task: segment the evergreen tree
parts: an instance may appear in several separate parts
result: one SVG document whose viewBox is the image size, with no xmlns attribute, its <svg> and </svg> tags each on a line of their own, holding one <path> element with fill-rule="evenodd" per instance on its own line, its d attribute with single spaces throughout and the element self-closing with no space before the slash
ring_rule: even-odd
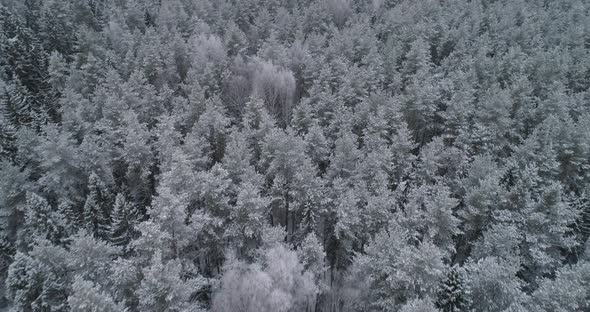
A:
<svg viewBox="0 0 590 312">
<path fill-rule="evenodd" d="M 65 231 L 68 236 L 73 234 L 83 227 L 84 224 L 82 219 L 82 215 L 79 210 L 74 203 L 66 199 L 58 204 L 57 210 L 61 216 L 63 216 L 65 220 L 63 220 Z"/>
<path fill-rule="evenodd" d="M 356 170 L 357 165 L 361 156 L 360 152 L 358 149 L 358 144 L 355 135 L 346 129 L 342 129 L 341 132 L 340 137 L 336 140 L 333 154 L 330 160 L 330 167 L 327 172 L 332 179 L 338 177 L 344 179 L 350 178 Z"/>
<path fill-rule="evenodd" d="M 35 311 L 39 301 L 42 288 L 42 279 L 38 262 L 26 254 L 19 252 L 18 251 L 8 270 L 8 276 L 5 282 L 7 293 L 7 298 L 13 302 L 16 308 L 23 311 Z"/>
<path fill-rule="evenodd" d="M 363 280 L 367 282 L 366 294 L 357 305 L 361 309 L 367 305 L 379 311 L 385 311 L 400 308 L 405 302 L 422 297 L 434 298 L 437 284 L 442 280 L 444 267 L 443 260 L 443 252 L 428 240 L 417 245 L 411 244 L 412 238 L 411 232 L 392 222 L 388 228 L 379 232 L 366 249 L 366 254 L 360 254 L 355 258 L 353 266 L 354 273 L 366 276 Z"/>
<path fill-rule="evenodd" d="M 42 39 L 45 51 L 53 54 L 54 51 L 63 55 L 67 58 L 70 59 L 76 50 L 76 43 L 75 26 L 73 23 L 73 16 L 72 5 L 66 1 L 50 1 L 45 3 L 44 3 L 39 21 L 40 27 L 39 33 Z"/>
<path fill-rule="evenodd" d="M 263 148 L 263 156 L 266 179 L 270 185 L 269 192 L 272 198 L 271 209 L 273 224 L 282 224 L 288 232 L 287 241 L 293 241 L 293 235 L 297 234 L 298 241 L 311 231 L 315 230 L 317 217 L 322 196 L 321 185 L 309 158 L 305 153 L 305 144 L 303 139 L 295 135 L 291 129 L 285 131 L 276 129 L 268 134 L 265 140 Z"/>
<path fill-rule="evenodd" d="M 206 109 L 192 129 L 191 134 L 204 138 L 206 146 L 205 149 L 208 160 L 208 166 L 209 168 L 222 159 L 225 151 L 226 139 L 230 122 L 223 107 L 221 105 L 219 99 L 212 99 L 207 102 Z"/>
<path fill-rule="evenodd" d="M 77 277 L 72 284 L 73 293 L 68 298 L 68 303 L 72 312 L 78 311 L 80 312 L 84 311 L 103 312 L 115 312 L 124 310 L 123 306 L 117 303 L 106 293 L 102 291 L 91 282 L 90 281 L 86 281 L 79 277 Z"/>
<path fill-rule="evenodd" d="M 65 89 L 69 73 L 68 66 L 65 59 L 63 55 L 58 52 L 52 52 L 49 58 L 48 69 L 48 73 L 49 77 L 48 80 L 51 87 L 51 93 L 52 97 L 57 99 L 61 96 Z"/>
<path fill-rule="evenodd" d="M 137 217 L 130 208 L 130 204 L 125 199 L 122 193 L 117 194 L 112 212 L 112 221 L 110 227 L 110 241 L 117 246 L 126 246 L 131 240 L 133 236 L 133 223 Z"/>
<path fill-rule="evenodd" d="M 25 250 L 35 239 L 47 239 L 57 243 L 63 231 L 63 216 L 54 211 L 45 199 L 34 193 L 28 193 L 27 196 L 26 210 L 24 231 L 21 235 L 21 242 L 24 246 Z"/>
<path fill-rule="evenodd" d="M 49 89 L 47 78 L 48 72 L 47 54 L 44 50 L 38 35 L 38 16 L 40 8 L 40 1 L 28 0 L 25 3 L 24 21 L 11 17 L 11 13 L 5 13 L 5 22 L 2 28 L 8 30 L 6 40 L 1 47 L 5 56 L 7 75 L 16 85 L 14 99 L 18 102 L 19 112 L 23 114 L 21 122 L 34 119 L 38 122 L 37 127 L 43 123 L 43 118 L 57 118 L 57 111 L 47 97 Z"/>
<path fill-rule="evenodd" d="M 3 177 L 0 181 L 0 231 L 2 239 L 3 248 L 7 248 L 7 252 L 14 248 L 18 232 L 21 231 L 25 218 L 25 213 L 27 205 L 27 191 L 31 190 L 28 180 L 30 173 L 28 170 L 21 171 L 17 166 L 3 161 L 0 165 L 0 173 Z M 12 252 L 4 254 L 8 257 Z"/>
<path fill-rule="evenodd" d="M 136 291 L 139 298 L 139 309 L 142 311 L 203 311 L 197 302 L 192 302 L 192 295 L 198 291 L 207 284 L 206 280 L 201 277 L 190 278 L 186 279 L 182 277 L 182 266 L 179 260 L 175 260 L 163 261 L 161 255 L 157 254 L 153 258 L 152 263 L 143 270 L 144 277 L 139 288 Z"/>
<path fill-rule="evenodd" d="M 242 130 L 245 136 L 249 147 L 253 155 L 253 160 L 258 169 L 260 165 L 258 164 L 262 158 L 262 151 L 264 139 L 276 125 L 275 121 L 264 106 L 264 102 L 256 98 L 252 98 L 247 102 L 242 118 Z"/>
<path fill-rule="evenodd" d="M 0 97 L 0 106 L 0 125 L 0 161 L 14 161 L 17 152 L 15 143 L 16 137 L 16 128 L 12 122 L 5 116 L 4 112 L 4 108 L 1 107 L 6 104 L 4 104 L 4 98 Z"/>
<path fill-rule="evenodd" d="M 328 165 L 329 153 L 330 152 L 327 139 L 324 135 L 322 130 L 317 123 L 313 123 L 308 132 L 305 136 L 306 146 L 307 144 L 306 152 L 310 157 L 312 161 L 318 168 L 321 173 L 325 172 Z"/>
<path fill-rule="evenodd" d="M 61 261 L 65 264 L 66 269 L 69 273 L 67 276 L 71 278 L 78 276 L 86 280 L 90 280 L 99 285 L 106 285 L 110 280 L 110 268 L 114 260 L 120 256 L 121 250 L 105 241 L 94 237 L 89 233 L 83 230 L 70 237 L 70 243 L 66 252 Z"/>
<path fill-rule="evenodd" d="M 465 265 L 467 272 L 466 284 L 471 292 L 470 300 L 471 304 L 471 309 L 475 311 L 500 311 L 506 309 L 511 305 L 515 303 L 519 303 L 524 297 L 522 290 L 522 281 L 516 276 L 520 265 L 519 261 L 510 260 L 506 260 L 494 257 L 488 257 L 475 262 L 470 262 Z"/>
<path fill-rule="evenodd" d="M 0 281 L 0 310 L 29 311 L 334 311 L 588 311 L 590 150 L 588 1 L 271 0 L 83 0 L 0 0 Z"/>
<path fill-rule="evenodd" d="M 458 267 L 452 267 L 449 271 L 445 280 L 441 284 L 438 292 L 436 306 L 443 312 L 457 312 L 466 310 L 470 306 L 469 299 L 469 294 L 465 287 L 464 283 L 457 268 Z"/>
<path fill-rule="evenodd" d="M 431 300 L 427 299 L 414 299 L 405 304 L 399 311 L 402 312 L 432 312 L 439 311 L 432 302 Z"/>
<path fill-rule="evenodd" d="M 109 212 L 107 207 L 109 200 L 106 187 L 95 172 L 89 176 L 88 185 L 89 192 L 86 199 L 83 210 L 85 226 L 86 230 L 97 238 L 108 238 L 109 233 L 109 229 L 111 222 Z"/>
<path fill-rule="evenodd" d="M 580 310 L 587 309 L 589 305 L 588 301 L 589 295 L 588 289 L 582 285 L 589 279 L 588 268 L 589 263 L 586 261 L 581 261 L 576 264 L 571 266 L 564 266 L 557 271 L 555 279 L 543 279 L 540 284 L 539 288 L 533 293 L 527 302 L 526 308 L 542 311 L 557 311 Z"/>
</svg>

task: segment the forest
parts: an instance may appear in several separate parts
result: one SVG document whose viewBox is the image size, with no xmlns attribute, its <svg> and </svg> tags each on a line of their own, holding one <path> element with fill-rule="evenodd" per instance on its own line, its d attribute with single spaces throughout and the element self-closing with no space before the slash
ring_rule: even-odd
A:
<svg viewBox="0 0 590 312">
<path fill-rule="evenodd" d="M 0 312 L 351 312 L 553 312 L 590 311 L 590 0 L 0 0 Z"/>
</svg>

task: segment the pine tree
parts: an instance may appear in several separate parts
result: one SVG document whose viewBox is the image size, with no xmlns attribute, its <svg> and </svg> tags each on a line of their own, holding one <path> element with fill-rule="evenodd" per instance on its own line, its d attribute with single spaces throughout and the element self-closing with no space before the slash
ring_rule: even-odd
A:
<svg viewBox="0 0 590 312">
<path fill-rule="evenodd" d="M 84 224 L 82 219 L 82 215 L 79 210 L 74 203 L 66 199 L 62 201 L 58 204 L 58 208 L 57 210 L 61 215 L 65 217 L 64 224 L 65 222 L 65 229 L 67 234 L 71 235 L 75 233 L 82 228 Z"/>
<path fill-rule="evenodd" d="M 31 189 L 27 181 L 31 171 L 27 170 L 21 171 L 19 167 L 7 162 L 0 162 L 0 174 L 3 178 L 0 181 L 0 217 L 0 238 L 2 242 L 3 255 L 8 258 L 16 251 L 16 245 L 17 237 L 22 228 L 25 218 L 24 211 L 26 211 L 27 191 Z M 0 269 L 0 273 L 4 273 L 10 262 L 7 262 L 3 269 Z"/>
<path fill-rule="evenodd" d="M 465 285 L 456 266 L 450 269 L 445 280 L 441 284 L 437 296 L 436 306 L 443 312 L 456 312 L 465 311 L 470 305 L 468 292 L 464 289 Z"/>
<path fill-rule="evenodd" d="M 88 185 L 89 192 L 86 199 L 83 210 L 86 230 L 97 238 L 103 238 L 107 239 L 109 236 L 109 227 L 111 223 L 109 213 L 106 207 L 108 207 L 108 194 L 105 186 L 96 173 L 92 173 L 89 178 Z"/>
<path fill-rule="evenodd" d="M 588 309 L 590 306 L 588 299 L 590 296 L 589 288 L 582 286 L 590 281 L 590 263 L 586 261 L 581 261 L 573 265 L 560 268 L 556 273 L 554 279 L 545 278 L 540 281 L 540 285 L 531 295 L 526 302 L 526 306 L 529 310 L 546 311 L 574 311 Z"/>
<path fill-rule="evenodd" d="M 55 98 L 59 98 L 65 90 L 69 72 L 68 66 L 65 59 L 63 55 L 58 52 L 54 52 L 50 54 L 48 69 L 49 74 L 48 81 L 51 87 L 51 95 Z"/>
<path fill-rule="evenodd" d="M 8 97 L 4 104 L 4 108 L 3 108 L 5 115 L 15 126 L 26 125 L 31 126 L 35 129 L 38 129 L 45 121 L 45 116 L 41 115 L 38 110 L 35 110 L 40 104 L 25 86 L 23 86 L 19 79 L 16 79 L 14 83 L 10 88 L 8 92 Z"/>
<path fill-rule="evenodd" d="M 391 221 L 389 227 L 379 232 L 366 248 L 366 253 L 356 255 L 352 269 L 354 274 L 349 278 L 356 278 L 364 276 L 363 281 L 367 283 L 363 285 L 369 293 L 356 304 L 370 306 L 379 311 L 398 310 L 404 302 L 423 297 L 434 298 L 437 286 L 443 277 L 444 266 L 443 261 L 443 252 L 433 244 L 426 240 L 417 245 L 411 243 L 413 234 L 414 233 Z"/>
<path fill-rule="evenodd" d="M 0 157 L 0 162 L 7 161 L 14 161 L 16 156 L 17 148 L 15 143 L 16 137 L 16 129 L 10 121 L 5 117 L 3 113 L 3 109 L 1 108 L 2 102 L 0 102 Z M 0 101 L 3 99 L 0 96 Z"/>
<path fill-rule="evenodd" d="M 70 59 L 76 48 L 76 42 L 75 27 L 73 23 L 73 16 L 72 5 L 65 1 L 51 1 L 43 5 L 42 13 L 40 17 L 40 34 L 42 38 L 45 51 L 49 53 L 57 52 Z"/>
<path fill-rule="evenodd" d="M 40 296 L 42 291 L 42 284 L 43 282 L 39 267 L 40 265 L 36 260 L 26 254 L 21 252 L 17 252 L 12 263 L 8 269 L 8 276 L 5 282 L 7 297 L 14 304 L 16 308 L 22 311 L 33 311 L 40 300 Z"/>
<path fill-rule="evenodd" d="M 441 99 L 440 80 L 440 75 L 435 74 L 432 61 L 431 61 L 429 44 L 422 38 L 418 38 L 412 44 L 402 68 L 402 72 L 406 75 L 407 83 L 404 99 L 404 104 L 402 108 L 409 126 L 415 136 L 416 142 L 423 144 L 427 142 L 440 131 L 441 123 L 438 113 Z"/>
<path fill-rule="evenodd" d="M 44 198 L 34 193 L 27 193 L 27 207 L 25 221 L 27 224 L 25 238 L 31 240 L 37 237 L 48 238 L 44 237 L 54 230 L 52 227 L 50 218 L 51 208 Z"/>
<path fill-rule="evenodd" d="M 262 152 L 263 142 L 266 137 L 276 125 L 275 120 L 270 115 L 268 111 L 265 107 L 263 101 L 257 98 L 251 98 L 246 104 L 242 117 L 242 131 L 246 137 L 247 142 L 249 147 L 252 152 L 252 158 L 258 169 L 259 167 L 259 163 L 262 157 Z"/>
<path fill-rule="evenodd" d="M 191 302 L 193 294 L 199 291 L 207 285 L 207 281 L 200 276 L 193 277 L 187 279 L 183 278 L 183 266 L 180 261 L 176 260 L 165 261 L 158 252 L 153 258 L 151 264 L 143 269 L 143 279 L 136 293 L 139 298 L 139 310 L 148 312 L 169 311 L 201 311 L 198 302 Z"/>
<path fill-rule="evenodd" d="M 328 174 L 331 179 L 337 178 L 347 179 L 353 176 L 356 170 L 361 154 L 358 148 L 358 144 L 356 136 L 348 129 L 342 129 L 339 137 L 336 141 L 334 150 L 330 160 L 330 166 L 328 169 Z"/>
<path fill-rule="evenodd" d="M 7 279 L 8 292 L 11 296 L 10 287 L 17 287 L 15 296 L 14 301 L 19 310 L 26 311 L 49 311 L 64 312 L 68 311 L 67 302 L 68 286 L 68 271 L 66 267 L 67 252 L 64 248 L 57 246 L 46 240 L 40 239 L 35 242 L 28 254 L 17 252 L 15 258 L 14 267 L 11 265 Z M 33 288 L 35 293 L 30 293 Z"/>
<path fill-rule="evenodd" d="M 87 184 L 87 175 L 79 168 L 83 168 L 80 151 L 73 134 L 62 127 L 55 124 L 49 124 L 42 128 L 44 135 L 30 138 L 24 146 L 19 147 L 21 157 L 31 164 L 35 164 L 33 173 L 39 176 L 38 184 L 46 195 L 51 201 L 67 198 L 73 202 L 82 206 L 85 200 L 86 196 L 83 186 Z M 23 134 L 31 135 L 31 131 L 23 132 L 20 130 Z"/>
<path fill-rule="evenodd" d="M 98 219 L 98 215 L 100 212 L 101 208 L 97 202 L 96 195 L 89 194 L 86 200 L 83 208 L 85 227 L 86 231 L 98 237 L 100 232 Z"/>
<path fill-rule="evenodd" d="M 226 139 L 229 129 L 230 121 L 224 108 L 218 98 L 214 98 L 207 101 L 206 107 L 205 111 L 201 115 L 191 131 L 191 135 L 199 136 L 205 140 L 205 151 L 208 158 L 208 169 L 216 163 L 222 160 L 225 151 Z"/>
<path fill-rule="evenodd" d="M 516 276 L 520 266 L 519 261 L 501 259 L 496 257 L 487 257 L 476 262 L 470 261 L 464 266 L 467 272 L 465 282 L 470 292 L 470 298 L 471 305 L 470 310 L 475 311 L 501 311 L 506 309 L 514 303 L 517 303 L 523 299 L 524 295 L 522 291 L 523 281 Z"/>
<path fill-rule="evenodd" d="M 271 206 L 274 224 L 280 224 L 284 226 L 288 234 L 287 241 L 290 242 L 295 238 L 300 241 L 303 237 L 315 229 L 317 217 L 322 200 L 322 188 L 310 158 L 305 153 L 305 143 L 303 139 L 293 133 L 292 129 L 288 128 L 287 131 L 276 129 L 267 135 L 263 147 L 263 156 L 266 180 L 269 181 L 269 189 L 272 200 Z"/>
<path fill-rule="evenodd" d="M 130 208 L 130 204 L 125 199 L 124 195 L 120 193 L 121 194 L 117 194 L 112 212 L 112 221 L 110 227 L 110 241 L 116 246 L 126 246 L 131 240 L 133 236 L 133 225 L 134 219 L 138 216 L 134 216 Z"/>
<path fill-rule="evenodd" d="M 316 284 L 323 288 L 328 288 L 322 278 L 324 273 L 327 271 L 328 267 L 326 263 L 326 253 L 319 238 L 313 233 L 309 233 L 302 242 L 301 245 L 297 251 L 299 258 L 304 266 L 305 270 L 306 270 L 314 275 Z"/>
<path fill-rule="evenodd" d="M 72 285 L 72 293 L 68 298 L 68 304 L 71 312 L 79 312 L 88 311 L 90 310 L 96 312 L 112 312 L 123 311 L 124 309 L 123 305 L 114 301 L 112 297 L 107 293 L 103 291 L 92 282 L 91 281 L 87 281 L 78 276 L 77 275 Z"/>
<path fill-rule="evenodd" d="M 241 181 L 248 180 L 253 181 L 261 179 L 252 163 L 253 163 L 252 154 L 244 133 L 234 128 L 229 136 L 223 160 L 222 160 L 224 169 L 226 169 L 236 189 Z"/>
<path fill-rule="evenodd" d="M 403 312 L 439 312 L 432 300 L 428 299 L 415 299 L 410 301 L 403 305 L 401 309 L 398 311 Z"/>
<path fill-rule="evenodd" d="M 136 205 L 144 206 L 150 203 L 152 195 L 153 187 L 151 179 L 153 176 L 155 157 L 152 147 L 152 137 L 150 132 L 145 124 L 139 122 L 136 114 L 131 111 L 127 111 L 123 116 L 122 139 L 123 145 L 119 151 L 125 163 L 126 170 L 124 174 L 126 182 L 129 200 Z"/>
<path fill-rule="evenodd" d="M 63 222 L 62 216 L 53 211 L 46 199 L 34 193 L 27 193 L 27 201 L 25 221 L 24 231 L 22 237 L 22 244 L 29 245 L 36 239 L 48 239 L 55 243 L 58 241 L 61 230 L 60 222 Z"/>
<path fill-rule="evenodd" d="M 0 308 L 26 312 L 109 311 L 337 311 L 541 311 L 589 311 L 590 207 L 590 116 L 588 109 L 590 70 L 588 19 L 590 1 L 274 0 L 0 0 L 0 281 Z"/>
<path fill-rule="evenodd" d="M 7 84 L 3 82 L 0 85 L 0 113 L 2 116 L 3 124 L 2 122 L 4 132 L 6 131 L 5 127 L 9 127 L 15 128 L 18 124 L 18 120 L 19 108 L 13 100 L 13 94 L 14 84 Z M 11 141 L 6 141 L 5 145 L 6 144 Z"/>
<path fill-rule="evenodd" d="M 323 131 L 316 122 L 314 122 L 305 136 L 306 146 L 306 151 L 310 157 L 312 161 L 318 168 L 320 173 L 325 173 L 326 169 L 328 165 L 329 155 L 329 148 L 327 139 L 324 135 Z"/>
<path fill-rule="evenodd" d="M 110 270 L 113 260 L 117 259 L 121 254 L 121 249 L 112 245 L 105 240 L 97 239 L 92 235 L 83 230 L 71 236 L 69 241 L 68 250 L 62 252 L 63 259 L 58 260 L 53 260 L 54 263 L 58 263 L 63 262 L 70 277 L 79 276 L 87 280 L 90 280 L 100 285 L 109 285 L 111 274 Z"/>
<path fill-rule="evenodd" d="M 19 102 L 20 111 L 27 114 L 21 118 L 43 121 L 41 116 L 46 116 L 50 118 L 57 118 L 57 112 L 56 107 L 49 102 L 47 96 L 50 89 L 47 79 L 48 75 L 47 53 L 44 50 L 34 28 L 38 21 L 34 15 L 38 8 L 33 8 L 37 5 L 36 1 L 28 0 L 27 9 L 31 9 L 25 13 L 25 19 L 22 23 L 17 19 L 11 18 L 9 12 L 3 28 L 8 30 L 11 37 L 7 38 L 6 42 L 1 45 L 2 51 L 5 55 L 9 79 L 15 82 L 16 86 L 15 91 L 15 100 Z"/>
<path fill-rule="evenodd" d="M 235 207 L 233 205 L 229 216 L 230 220 L 230 224 L 226 230 L 226 234 L 232 241 L 238 251 L 243 254 L 251 254 L 255 246 L 259 243 L 268 210 L 270 200 L 260 194 L 260 189 L 255 184 L 247 180 L 240 184 L 240 190 L 237 195 Z"/>
<path fill-rule="evenodd" d="M 401 218 L 400 222 L 407 222 L 408 226 L 417 231 L 418 234 L 433 241 L 437 246 L 449 254 L 453 254 L 455 250 L 455 245 L 453 240 L 456 235 L 461 234 L 459 227 L 460 223 L 453 210 L 458 206 L 458 201 L 452 197 L 449 188 L 445 185 L 441 183 L 431 186 L 414 186 L 407 196 L 407 203 L 404 208 L 404 214 L 405 218 Z"/>
</svg>

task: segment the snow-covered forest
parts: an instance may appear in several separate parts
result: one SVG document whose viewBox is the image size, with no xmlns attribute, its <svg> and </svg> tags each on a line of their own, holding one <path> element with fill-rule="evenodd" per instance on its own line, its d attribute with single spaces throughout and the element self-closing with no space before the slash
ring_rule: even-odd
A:
<svg viewBox="0 0 590 312">
<path fill-rule="evenodd" d="M 590 0 L 0 0 L 0 311 L 49 312 L 349 312 L 356 311 L 447 312 L 590 311 Z"/>
</svg>

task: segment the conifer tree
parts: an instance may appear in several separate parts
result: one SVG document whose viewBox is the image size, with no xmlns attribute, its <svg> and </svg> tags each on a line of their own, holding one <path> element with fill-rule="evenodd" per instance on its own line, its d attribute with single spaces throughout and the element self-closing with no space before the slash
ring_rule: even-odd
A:
<svg viewBox="0 0 590 312">
<path fill-rule="evenodd" d="M 54 211 L 53 210 L 45 199 L 34 193 L 27 193 L 27 200 L 24 231 L 22 234 L 22 243 L 26 244 L 31 244 L 36 239 L 47 239 L 57 243 L 63 227 L 60 223 L 62 223 L 63 216 Z"/>
<path fill-rule="evenodd" d="M 33 311 L 40 300 L 40 297 L 42 289 L 42 278 L 40 275 L 39 262 L 26 254 L 18 251 L 8 270 L 8 276 L 5 282 L 7 293 L 7 298 L 13 302 L 16 308 L 25 311 Z"/>
<path fill-rule="evenodd" d="M 108 294 L 101 290 L 92 282 L 84 280 L 78 276 L 72 284 L 72 293 L 68 298 L 68 304 L 72 312 L 81 312 L 90 310 L 97 312 L 115 312 L 125 310 L 121 304 L 115 302 Z"/>
<path fill-rule="evenodd" d="M 274 0 L 0 0 L 0 281 L 0 310 L 35 312 L 100 311 L 280 311 L 285 312 L 422 311 L 585 311 L 589 309 L 590 209 L 589 17 L 590 1 Z"/>
<path fill-rule="evenodd" d="M 136 291 L 139 298 L 139 309 L 142 311 L 154 312 L 161 311 L 202 311 L 197 302 L 191 302 L 192 295 L 207 285 L 206 280 L 199 276 L 194 278 L 184 279 L 181 262 L 177 260 L 164 261 L 160 254 L 156 254 L 153 259 L 150 265 L 143 270 L 143 279 L 140 286 Z"/>
<path fill-rule="evenodd" d="M 1 47 L 7 64 L 7 75 L 15 84 L 13 100 L 17 102 L 23 120 L 35 120 L 42 123 L 44 117 L 55 119 L 57 115 L 57 111 L 48 98 L 49 85 L 47 80 L 48 74 L 47 54 L 42 47 L 41 41 L 38 37 L 38 17 L 33 16 L 39 13 L 40 6 L 38 1 L 27 0 L 25 6 L 24 21 L 11 17 L 11 13 L 6 13 L 3 28 L 8 31 L 6 41 Z"/>
<path fill-rule="evenodd" d="M 15 143 L 16 137 L 16 129 L 12 123 L 6 118 L 2 112 L 4 110 L 0 107 L 0 161 L 14 161 L 17 152 Z M 2 97 L 0 97 L 0 101 L 2 101 Z"/>
<path fill-rule="evenodd" d="M 83 222 L 83 214 L 81 214 L 79 209 L 77 209 L 74 203 L 66 199 L 60 202 L 59 202 L 57 210 L 60 215 L 64 216 L 65 220 L 63 221 L 66 233 L 72 235 L 79 230 L 83 228 L 84 223 Z"/>
<path fill-rule="evenodd" d="M 39 32 L 42 38 L 45 51 L 52 54 L 54 51 L 63 55 L 69 60 L 76 49 L 76 43 L 75 26 L 73 23 L 73 16 L 72 5 L 65 1 L 49 1 L 43 5 L 39 22 L 40 26 Z"/>
<path fill-rule="evenodd" d="M 112 220 L 110 226 L 110 241 L 116 246 L 122 247 L 127 245 L 131 240 L 133 236 L 133 225 L 134 221 L 137 217 L 130 208 L 130 204 L 125 199 L 122 193 L 117 194 L 112 212 Z"/>
<path fill-rule="evenodd" d="M 267 134 L 276 126 L 276 122 L 270 115 L 268 111 L 265 107 L 263 101 L 257 98 L 251 98 L 246 104 L 246 106 L 242 116 L 242 131 L 246 137 L 248 145 L 253 155 L 253 160 L 258 170 L 262 155 L 263 141 Z"/>
<path fill-rule="evenodd" d="M 469 306 L 469 294 L 461 277 L 457 267 L 452 267 L 447 274 L 447 277 L 441 283 L 437 296 L 436 306 L 443 312 L 454 312 L 465 311 Z"/>
<path fill-rule="evenodd" d="M 105 186 L 96 173 L 92 173 L 89 178 L 88 183 L 88 187 L 89 191 L 83 208 L 85 227 L 87 231 L 97 238 L 103 238 L 107 239 L 109 235 L 110 218 L 108 208 L 105 207 L 108 203 L 107 191 Z"/>
</svg>

